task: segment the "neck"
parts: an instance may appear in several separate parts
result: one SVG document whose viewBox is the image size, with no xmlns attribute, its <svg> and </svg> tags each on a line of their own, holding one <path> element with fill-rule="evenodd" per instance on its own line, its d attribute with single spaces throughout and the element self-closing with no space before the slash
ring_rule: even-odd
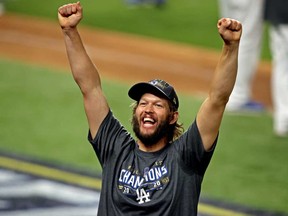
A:
<svg viewBox="0 0 288 216">
<path fill-rule="evenodd" d="M 137 143 L 138 145 L 140 150 L 146 152 L 155 152 L 160 150 L 164 148 L 167 144 L 167 139 L 164 138 L 162 139 L 156 143 L 151 145 L 147 145 L 142 142 L 140 141 L 142 140 L 138 140 Z"/>
</svg>

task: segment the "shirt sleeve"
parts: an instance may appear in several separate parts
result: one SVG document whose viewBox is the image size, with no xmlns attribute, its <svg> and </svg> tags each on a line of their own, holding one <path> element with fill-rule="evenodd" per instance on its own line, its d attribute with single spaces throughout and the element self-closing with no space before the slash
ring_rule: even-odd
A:
<svg viewBox="0 0 288 216">
<path fill-rule="evenodd" d="M 88 141 L 91 143 L 94 150 L 102 167 L 106 165 L 104 164 L 114 155 L 118 155 L 121 150 L 121 149 L 124 145 L 128 145 L 129 143 L 133 142 L 134 139 L 132 137 L 128 132 L 120 123 L 114 116 L 112 112 L 111 113 L 111 109 L 101 124 L 97 133 L 94 139 L 92 139 L 90 131 L 89 130 L 88 137 Z"/>
<path fill-rule="evenodd" d="M 175 146 L 180 155 L 180 159 L 184 165 L 186 169 L 187 169 L 193 172 L 196 172 L 201 175 L 205 175 L 204 174 L 209 164 L 213 154 L 218 139 L 218 135 L 214 142 L 211 150 L 207 152 L 204 148 L 201 137 L 196 121 L 195 119 L 192 124 L 188 129 L 179 139 L 175 141 Z"/>
</svg>

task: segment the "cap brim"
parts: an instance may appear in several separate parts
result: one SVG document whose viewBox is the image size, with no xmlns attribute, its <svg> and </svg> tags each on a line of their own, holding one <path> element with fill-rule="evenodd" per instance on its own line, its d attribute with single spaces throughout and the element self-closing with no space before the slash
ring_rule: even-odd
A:
<svg viewBox="0 0 288 216">
<path fill-rule="evenodd" d="M 157 96 L 165 98 L 169 100 L 169 99 L 165 94 L 165 93 L 153 85 L 149 84 L 150 83 L 146 83 L 142 82 L 144 83 L 138 83 L 132 86 L 128 92 L 129 97 L 133 99 L 134 100 L 139 101 L 143 94 L 147 93 L 151 93 Z"/>
</svg>

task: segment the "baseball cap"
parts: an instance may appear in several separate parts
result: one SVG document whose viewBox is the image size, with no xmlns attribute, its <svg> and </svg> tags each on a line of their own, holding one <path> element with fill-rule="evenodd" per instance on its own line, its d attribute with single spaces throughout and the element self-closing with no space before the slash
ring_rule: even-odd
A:
<svg viewBox="0 0 288 216">
<path fill-rule="evenodd" d="M 129 97 L 137 101 L 139 101 L 143 94 L 148 93 L 149 93 L 161 96 L 167 99 L 173 104 L 176 109 L 177 110 L 179 106 L 179 102 L 178 97 L 174 89 L 170 84 L 163 80 L 159 79 L 154 79 L 148 82 L 141 82 L 136 84 L 132 86 L 128 92 Z"/>
</svg>

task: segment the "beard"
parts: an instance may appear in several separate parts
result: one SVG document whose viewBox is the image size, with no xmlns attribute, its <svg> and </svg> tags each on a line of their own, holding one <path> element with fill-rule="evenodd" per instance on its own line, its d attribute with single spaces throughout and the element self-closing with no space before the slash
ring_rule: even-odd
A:
<svg viewBox="0 0 288 216">
<path fill-rule="evenodd" d="M 132 120 L 132 124 L 133 130 L 136 136 L 143 144 L 147 146 L 151 146 L 155 144 L 164 137 L 168 137 L 169 127 L 170 126 L 169 121 L 169 116 L 163 121 L 160 124 L 153 133 L 144 135 L 146 134 L 141 133 L 140 129 L 140 125 L 134 113 Z"/>
</svg>

